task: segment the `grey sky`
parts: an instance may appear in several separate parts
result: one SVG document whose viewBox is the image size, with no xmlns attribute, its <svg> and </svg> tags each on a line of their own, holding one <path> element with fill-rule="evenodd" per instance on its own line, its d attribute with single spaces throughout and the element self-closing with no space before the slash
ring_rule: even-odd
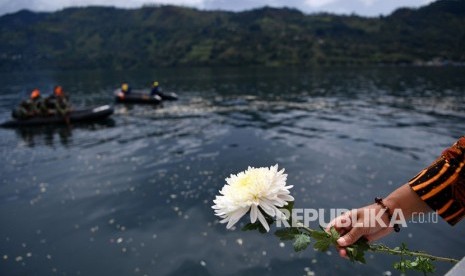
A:
<svg viewBox="0 0 465 276">
<path fill-rule="evenodd" d="M 423 6 L 435 0 L 0 0 L 0 15 L 15 12 L 22 9 L 29 9 L 35 11 L 53 11 L 61 9 L 65 7 L 94 5 L 113 6 L 125 8 L 136 8 L 146 4 L 166 4 L 181 5 L 211 10 L 216 9 L 238 11 L 265 6 L 280 7 L 286 6 L 296 8 L 306 13 L 321 12 L 323 11 L 341 14 L 347 14 L 354 13 L 366 16 L 377 16 L 381 14 L 385 15 L 400 7 L 416 7 Z"/>
</svg>

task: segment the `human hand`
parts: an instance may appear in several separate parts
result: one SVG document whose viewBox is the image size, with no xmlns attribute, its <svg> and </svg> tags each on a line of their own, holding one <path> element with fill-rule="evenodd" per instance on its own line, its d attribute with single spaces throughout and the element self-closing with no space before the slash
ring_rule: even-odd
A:
<svg viewBox="0 0 465 276">
<path fill-rule="evenodd" d="M 337 241 L 338 245 L 339 245 L 338 250 L 341 257 L 347 257 L 347 252 L 345 248 L 363 237 L 369 242 L 377 240 L 393 232 L 393 228 L 389 224 L 389 219 L 384 208 L 377 204 L 373 204 L 358 209 L 354 209 L 345 213 L 331 221 L 327 226 L 326 231 L 333 227 L 338 231 L 341 236 Z"/>
</svg>

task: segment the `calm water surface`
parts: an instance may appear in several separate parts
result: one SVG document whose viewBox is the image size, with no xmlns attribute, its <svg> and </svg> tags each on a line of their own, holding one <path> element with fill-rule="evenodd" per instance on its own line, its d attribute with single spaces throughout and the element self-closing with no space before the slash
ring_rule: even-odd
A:
<svg viewBox="0 0 465 276">
<path fill-rule="evenodd" d="M 178 93 L 181 100 L 159 107 L 118 105 L 112 119 L 100 124 L 76 125 L 71 128 L 0 129 L 0 150 L 2 158 L 0 192 L 0 275 L 308 275 L 383 275 L 387 270 L 397 275 L 390 265 L 397 258 L 369 253 L 367 265 L 355 264 L 337 257 L 336 251 L 294 253 L 291 244 L 282 244 L 272 235 L 226 230 L 213 215 L 212 200 L 224 183 L 224 178 L 252 166 L 269 166 L 277 163 L 289 173 L 288 183 L 295 186 L 296 208 L 352 208 L 371 203 L 375 196 L 385 196 L 434 160 L 444 149 L 465 133 L 465 68 L 387 68 L 298 70 L 237 68 L 233 69 L 170 69 L 148 72 L 108 72 L 100 71 L 1 73 L 0 121 L 8 120 L 12 107 L 34 87 L 49 92 L 55 84 L 64 85 L 76 107 L 112 103 L 112 91 L 123 81 L 129 81 L 135 89 L 147 87 L 153 78 L 158 78 L 164 90 Z M 446 256 L 460 258 L 465 255 L 464 222 L 452 228 L 440 220 L 437 224 L 410 224 L 399 233 L 385 238 L 383 242 L 393 247 L 405 241 L 412 248 Z M 439 264 L 437 274 L 442 274 L 451 267 Z"/>
</svg>

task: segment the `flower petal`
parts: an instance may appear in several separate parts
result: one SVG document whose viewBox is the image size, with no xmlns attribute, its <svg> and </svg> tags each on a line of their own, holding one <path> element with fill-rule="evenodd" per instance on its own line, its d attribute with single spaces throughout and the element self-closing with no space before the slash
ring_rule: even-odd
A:
<svg viewBox="0 0 465 276">
<path fill-rule="evenodd" d="M 258 210 L 258 218 L 262 225 L 263 225 L 267 232 L 271 229 L 270 228 L 265 218 L 261 212 L 262 211 Z"/>
<path fill-rule="evenodd" d="M 231 215 L 229 219 L 229 221 L 226 227 L 228 229 L 230 229 L 233 225 L 237 223 L 242 216 L 247 212 L 249 208 L 245 207 L 247 208 L 242 208 L 237 210 L 233 213 Z"/>
<path fill-rule="evenodd" d="M 251 207 L 250 217 L 251 219 L 251 223 L 255 223 L 257 219 L 258 208 L 254 203 Z"/>
</svg>

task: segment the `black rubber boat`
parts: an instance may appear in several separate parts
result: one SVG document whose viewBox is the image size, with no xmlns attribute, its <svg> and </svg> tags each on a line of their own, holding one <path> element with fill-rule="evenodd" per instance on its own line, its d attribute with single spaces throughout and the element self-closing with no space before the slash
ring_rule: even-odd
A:
<svg viewBox="0 0 465 276">
<path fill-rule="evenodd" d="M 94 122 L 105 119 L 111 115 L 114 111 L 112 107 L 107 105 L 97 107 L 88 109 L 76 110 L 71 111 L 69 115 L 69 123 L 88 122 Z M 56 124 L 60 125 L 67 124 L 67 122 L 63 116 L 59 115 L 51 115 L 53 116 L 39 117 L 34 117 L 27 119 L 16 119 L 5 122 L 0 125 L 2 127 L 11 127 L 34 126 L 38 126 Z"/>
<path fill-rule="evenodd" d="M 118 103 L 127 103 L 148 104 L 159 104 L 162 102 L 162 98 L 156 95 L 155 96 L 151 96 L 148 94 L 142 93 L 132 92 L 129 94 L 124 95 L 120 92 L 116 92 L 118 93 L 115 93 L 115 101 Z"/>
</svg>

